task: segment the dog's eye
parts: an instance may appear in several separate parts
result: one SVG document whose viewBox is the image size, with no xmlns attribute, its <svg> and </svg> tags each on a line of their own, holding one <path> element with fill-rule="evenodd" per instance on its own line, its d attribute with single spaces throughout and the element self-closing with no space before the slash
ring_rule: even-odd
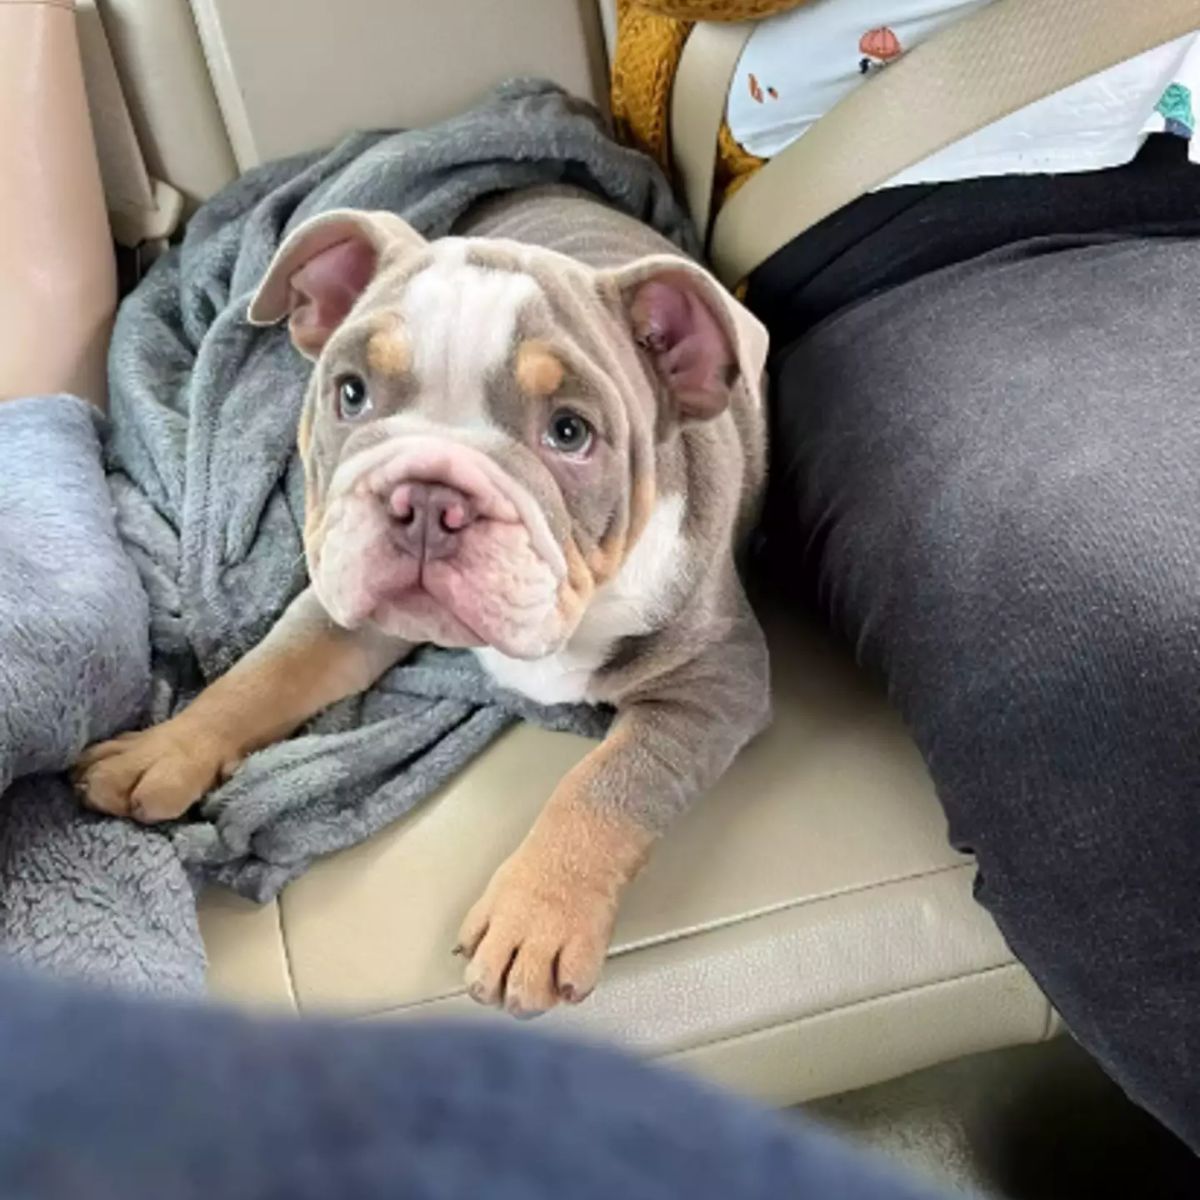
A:
<svg viewBox="0 0 1200 1200">
<path fill-rule="evenodd" d="M 344 374 L 335 380 L 338 414 L 343 420 L 353 420 L 359 418 L 371 405 L 366 385 L 363 379 L 355 374 Z"/>
<path fill-rule="evenodd" d="M 592 444 L 593 432 L 591 425 L 580 415 L 569 409 L 564 408 L 556 411 L 552 416 L 543 438 L 544 444 L 561 453 L 579 455 L 586 453 Z"/>
</svg>

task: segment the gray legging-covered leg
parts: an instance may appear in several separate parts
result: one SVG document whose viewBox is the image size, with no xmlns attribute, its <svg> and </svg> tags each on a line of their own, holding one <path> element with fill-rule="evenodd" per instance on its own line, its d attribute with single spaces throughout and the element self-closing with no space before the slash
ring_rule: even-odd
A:
<svg viewBox="0 0 1200 1200">
<path fill-rule="evenodd" d="M 937 1194 L 819 1131 L 603 1050 L 543 1039 L 515 1026 L 266 1022 L 211 1009 L 94 994 L 0 969 L 0 1195 L 23 1200 L 591 1200 L 936 1200 Z"/>
<path fill-rule="evenodd" d="M 780 355 L 776 377 L 776 491 L 772 540 L 777 555 L 802 560 L 806 544 L 818 546 L 820 594 L 867 661 L 881 669 L 931 768 L 956 842 L 979 857 L 978 895 L 1080 1040 L 1136 1100 L 1200 1151 L 1200 244 L 1163 239 L 1085 243 L 1041 240 L 931 275 L 842 312 Z"/>
</svg>

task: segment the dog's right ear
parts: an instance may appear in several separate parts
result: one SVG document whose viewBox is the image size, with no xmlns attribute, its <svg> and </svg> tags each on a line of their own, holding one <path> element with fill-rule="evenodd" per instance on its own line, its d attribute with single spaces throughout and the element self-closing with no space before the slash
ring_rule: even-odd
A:
<svg viewBox="0 0 1200 1200">
<path fill-rule="evenodd" d="M 645 356 L 671 400 L 678 415 L 689 420 L 708 420 L 726 411 L 736 382 L 741 378 L 755 399 L 760 395 L 767 351 L 767 330 L 713 276 L 697 264 L 673 255 L 653 254 L 599 275 L 602 288 L 615 289 L 633 340 Z"/>
<path fill-rule="evenodd" d="M 248 319 L 254 325 L 272 325 L 288 317 L 290 335 L 299 352 L 314 360 L 386 260 L 425 246 L 425 239 L 404 220 L 392 213 L 337 210 L 310 219 L 291 232 L 277 251 L 249 307 Z"/>
</svg>

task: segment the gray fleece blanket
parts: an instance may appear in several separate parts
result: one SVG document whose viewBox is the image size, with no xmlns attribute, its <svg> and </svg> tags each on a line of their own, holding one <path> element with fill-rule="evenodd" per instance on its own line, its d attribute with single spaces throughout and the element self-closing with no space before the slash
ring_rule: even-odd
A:
<svg viewBox="0 0 1200 1200">
<path fill-rule="evenodd" d="M 93 420 L 69 399 L 0 406 L 0 441 L 6 466 L 18 422 L 26 424 L 16 474 L 0 472 L 0 782 L 23 773 L 61 769 L 84 744 L 134 720 L 164 720 L 260 639 L 305 581 L 302 550 L 303 488 L 293 437 L 309 368 L 281 330 L 255 330 L 244 321 L 247 302 L 286 231 L 313 214 L 342 206 L 391 209 L 430 237 L 446 234 L 473 203 L 497 192 L 558 181 L 584 187 L 692 250 L 691 234 L 663 176 L 648 159 L 611 142 L 594 110 L 546 83 L 507 84 L 473 111 L 425 131 L 352 136 L 331 151 L 263 166 L 237 181 L 196 213 L 181 245 L 159 261 L 119 312 L 110 358 L 111 427 L 107 441 L 108 482 L 117 527 L 141 586 L 112 535 L 108 505 L 100 501 Z M 527 717 L 554 728 L 600 733 L 604 715 L 577 708 L 538 710 L 493 688 L 469 655 L 427 649 L 368 691 L 323 713 L 295 738 L 253 756 L 190 820 L 159 832 L 80 813 L 60 776 L 34 775 L 9 789 L 0 826 L 0 938 L 18 956 L 72 971 L 161 991 L 199 990 L 204 960 L 189 886 L 217 881 L 259 901 L 268 899 L 316 858 L 369 837 L 436 789 L 512 722 Z M 79 461 L 78 490 L 62 488 L 71 455 Z M 6 581 L 6 554 L 29 568 Z"/>
</svg>

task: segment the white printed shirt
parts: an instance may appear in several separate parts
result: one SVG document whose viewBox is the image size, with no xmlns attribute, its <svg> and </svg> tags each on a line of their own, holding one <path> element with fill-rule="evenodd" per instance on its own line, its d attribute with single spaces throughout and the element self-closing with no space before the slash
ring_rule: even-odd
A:
<svg viewBox="0 0 1200 1200">
<path fill-rule="evenodd" d="M 1015 174 L 1083 172 L 1121 165 L 1133 159 L 1148 134 L 1167 131 L 1189 139 L 1191 160 L 1200 162 L 1200 148 L 1193 136 L 1200 97 L 1200 31 L 1150 51 L 1037 102 L 935 154 L 890 180 L 885 186 Z M 745 46 L 734 77 L 725 116 L 738 144 L 759 157 L 770 158 L 799 137 L 844 95 L 935 32 L 991 0 L 812 0 L 806 5 L 760 22 Z"/>
</svg>

